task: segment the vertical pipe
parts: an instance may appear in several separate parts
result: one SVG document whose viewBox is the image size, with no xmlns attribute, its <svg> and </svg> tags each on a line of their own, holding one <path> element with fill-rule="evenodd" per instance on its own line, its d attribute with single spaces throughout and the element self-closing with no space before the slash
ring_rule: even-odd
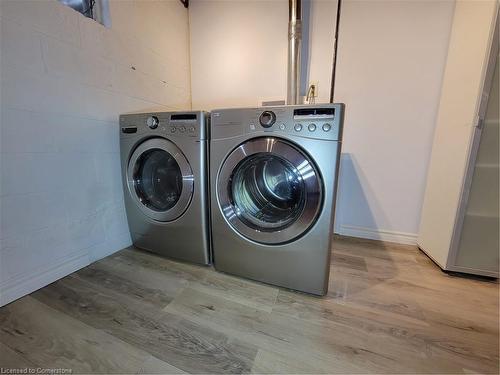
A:
<svg viewBox="0 0 500 375">
<path fill-rule="evenodd" d="M 342 0 L 337 0 L 337 9 L 335 29 L 334 42 L 334 49 L 332 69 L 331 83 L 330 98 L 330 103 L 334 103 L 334 95 L 335 87 L 336 73 L 337 59 L 338 47 L 339 29 L 341 10 Z"/>
<path fill-rule="evenodd" d="M 301 12 L 301 0 L 289 0 L 289 14 L 288 37 L 289 41 L 288 50 L 288 60 L 287 83 L 287 104 L 291 105 L 295 104 L 299 104 L 300 80 L 300 57 L 302 33 Z"/>
</svg>

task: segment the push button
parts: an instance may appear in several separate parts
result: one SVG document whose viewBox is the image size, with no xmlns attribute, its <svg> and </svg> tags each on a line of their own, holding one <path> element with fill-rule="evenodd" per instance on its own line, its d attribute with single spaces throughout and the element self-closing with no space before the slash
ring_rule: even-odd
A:
<svg viewBox="0 0 500 375">
<path fill-rule="evenodd" d="M 331 125 L 329 123 L 325 123 L 322 127 L 323 131 L 327 132 L 331 130 Z"/>
<path fill-rule="evenodd" d="M 298 123 L 299 124 L 295 124 L 294 129 L 294 130 L 298 132 L 302 131 L 303 127 L 302 124 Z"/>
<path fill-rule="evenodd" d="M 313 123 L 312 123 L 308 125 L 308 129 L 310 132 L 314 132 L 316 129 L 316 125 Z"/>
<path fill-rule="evenodd" d="M 122 127 L 122 132 L 126 134 L 130 134 L 138 132 L 137 131 L 137 127 Z"/>
</svg>

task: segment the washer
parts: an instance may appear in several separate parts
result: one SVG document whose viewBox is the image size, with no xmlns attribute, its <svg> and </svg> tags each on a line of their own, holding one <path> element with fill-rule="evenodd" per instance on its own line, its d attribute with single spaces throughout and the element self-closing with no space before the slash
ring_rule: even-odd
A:
<svg viewBox="0 0 500 375">
<path fill-rule="evenodd" d="M 208 116 L 206 112 L 174 112 L 120 115 L 120 141 L 122 178 L 128 223 L 133 242 L 136 247 L 154 252 L 169 257 L 201 264 L 209 264 L 209 227 L 207 169 L 208 151 L 207 130 Z"/>
<path fill-rule="evenodd" d="M 213 110 L 211 116 L 211 130 L 210 163 L 212 191 L 211 195 L 212 247 L 215 268 L 220 271 L 296 290 L 319 295 L 327 294 L 329 276 L 331 243 L 333 232 L 334 211 L 344 111 L 344 104 L 327 104 L 308 106 L 291 106 Z"/>
</svg>

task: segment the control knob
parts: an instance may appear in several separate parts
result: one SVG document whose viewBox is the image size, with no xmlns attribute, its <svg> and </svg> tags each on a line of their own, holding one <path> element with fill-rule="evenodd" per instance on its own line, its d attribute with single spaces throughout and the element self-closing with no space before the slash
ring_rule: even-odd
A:
<svg viewBox="0 0 500 375">
<path fill-rule="evenodd" d="M 157 117 L 155 116 L 151 116 L 147 118 L 146 122 L 147 126 L 151 129 L 155 129 L 158 127 L 159 121 Z"/>
<path fill-rule="evenodd" d="M 276 120 L 276 116 L 274 112 L 272 111 L 263 111 L 259 118 L 260 125 L 265 128 L 269 128 L 270 127 L 274 124 Z"/>
</svg>

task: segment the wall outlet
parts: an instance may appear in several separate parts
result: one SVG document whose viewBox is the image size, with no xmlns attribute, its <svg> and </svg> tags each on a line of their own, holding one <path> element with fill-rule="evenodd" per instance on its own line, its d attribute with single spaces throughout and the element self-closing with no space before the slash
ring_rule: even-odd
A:
<svg viewBox="0 0 500 375">
<path fill-rule="evenodd" d="M 309 85 L 308 89 L 312 86 L 314 85 L 314 97 L 318 97 L 319 87 L 319 81 L 313 81 L 309 83 Z"/>
</svg>

